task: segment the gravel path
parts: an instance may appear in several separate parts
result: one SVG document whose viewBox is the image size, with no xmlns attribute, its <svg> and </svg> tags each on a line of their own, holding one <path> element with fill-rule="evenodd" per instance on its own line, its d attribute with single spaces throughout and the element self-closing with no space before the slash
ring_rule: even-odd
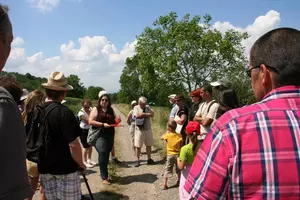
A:
<svg viewBox="0 0 300 200">
<path fill-rule="evenodd" d="M 179 199 L 178 192 L 178 187 L 172 187 L 176 182 L 176 175 L 169 179 L 169 190 L 163 190 L 161 189 L 163 181 L 164 160 L 160 156 L 157 149 L 153 149 L 152 159 L 158 164 L 149 166 L 146 163 L 145 147 L 142 151 L 144 152 L 141 158 L 141 166 L 137 168 L 133 167 L 134 163 L 136 159 L 131 148 L 131 138 L 126 121 L 125 116 L 115 107 L 113 107 L 117 116 L 121 116 L 122 121 L 121 123 L 121 127 L 117 128 L 116 139 L 115 137 L 116 147 L 117 158 L 123 163 L 117 167 L 117 173 L 113 184 L 109 186 L 103 186 L 99 174 L 99 167 L 94 167 L 88 170 L 86 175 L 95 200 L 119 200 L 117 199 L 125 200 L 129 199 L 134 200 L 146 200 L 150 199 L 163 200 L 170 199 L 175 200 Z M 88 193 L 84 181 L 82 181 L 82 191 L 86 196 Z M 94 161 L 97 161 L 97 154 L 95 150 L 93 152 L 93 157 Z M 38 194 L 36 194 L 34 200 L 38 200 Z"/>
</svg>

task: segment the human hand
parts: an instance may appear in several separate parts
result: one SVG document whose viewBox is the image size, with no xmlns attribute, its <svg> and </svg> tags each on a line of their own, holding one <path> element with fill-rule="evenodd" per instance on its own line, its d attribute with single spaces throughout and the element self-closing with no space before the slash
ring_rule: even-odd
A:
<svg viewBox="0 0 300 200">
<path fill-rule="evenodd" d="M 79 166 L 79 170 L 83 175 L 85 173 L 86 169 L 86 165 L 83 163 L 82 162 Z"/>
<path fill-rule="evenodd" d="M 109 124 L 105 123 L 103 124 L 104 128 L 108 128 L 111 127 Z"/>
<path fill-rule="evenodd" d="M 116 124 L 119 124 L 121 121 L 121 117 L 119 115 L 118 118 L 117 116 L 115 120 Z"/>
</svg>

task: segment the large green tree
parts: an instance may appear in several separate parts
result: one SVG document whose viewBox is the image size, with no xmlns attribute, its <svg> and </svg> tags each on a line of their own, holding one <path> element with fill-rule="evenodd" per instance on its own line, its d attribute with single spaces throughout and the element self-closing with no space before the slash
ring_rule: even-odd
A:
<svg viewBox="0 0 300 200">
<path fill-rule="evenodd" d="M 83 98 L 85 93 L 85 86 L 84 88 L 83 84 L 78 76 L 76 75 L 71 74 L 71 75 L 67 77 L 68 81 L 68 85 L 69 83 L 73 88 L 73 90 L 69 91 L 67 94 L 68 97 L 70 97 Z"/>
<path fill-rule="evenodd" d="M 101 87 L 89 86 L 86 91 L 85 94 L 85 98 L 92 99 L 90 100 L 94 100 L 98 99 L 98 95 L 100 91 L 105 90 Z"/>
<path fill-rule="evenodd" d="M 169 15 L 160 17 L 154 22 L 153 27 L 146 27 L 142 33 L 137 38 L 136 50 L 137 64 L 137 73 L 134 78 L 139 80 L 141 91 L 151 96 L 155 96 L 156 101 L 162 101 L 162 98 L 166 99 L 167 94 L 174 90 L 177 94 L 184 91 L 189 92 L 202 85 L 218 78 L 227 78 L 231 80 L 236 80 L 240 78 L 245 78 L 244 73 L 246 61 L 244 54 L 244 48 L 240 42 L 248 37 L 247 33 L 241 33 L 233 30 L 229 30 L 223 33 L 213 28 L 211 24 L 211 16 L 205 15 L 202 19 L 199 15 L 192 17 L 188 14 L 179 20 L 176 13 L 172 12 Z M 242 91 L 249 91 L 249 81 L 243 80 L 244 87 Z M 126 66 L 120 80 L 127 72 Z M 125 89 L 121 83 L 121 91 Z M 243 72 L 243 76 L 239 75 Z M 129 73 L 129 77 L 133 78 Z"/>
</svg>

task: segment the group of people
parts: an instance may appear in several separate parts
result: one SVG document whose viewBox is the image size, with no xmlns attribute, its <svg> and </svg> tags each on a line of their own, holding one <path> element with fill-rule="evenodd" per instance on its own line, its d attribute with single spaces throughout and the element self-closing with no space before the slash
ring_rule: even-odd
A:
<svg viewBox="0 0 300 200">
<path fill-rule="evenodd" d="M 232 89 L 218 85 L 219 93 L 218 101 L 213 100 L 211 86 L 204 86 L 190 94 L 194 104 L 190 110 L 185 106 L 183 95 L 176 95 L 170 101 L 175 103 L 168 122 L 168 133 L 161 138 L 167 140 L 168 156 L 165 177 L 164 189 L 168 188 L 167 179 L 171 172 L 170 167 L 177 163 L 177 175 L 182 170 L 178 183 L 180 188 L 180 199 L 300 199 L 300 121 L 300 31 L 292 28 L 278 28 L 266 33 L 255 42 L 250 51 L 250 63 L 246 72 L 249 76 L 254 94 L 258 102 L 252 105 L 240 107 L 234 96 Z M 116 116 L 107 93 L 101 93 L 97 106 L 91 109 L 88 102 L 83 103 L 84 112 L 79 115 L 83 123 L 80 127 L 71 110 L 62 103 L 68 91 L 72 89 L 62 72 L 54 72 L 49 77 L 47 83 L 42 84 L 46 93 L 38 90 L 33 91 L 27 95 L 13 77 L 4 77 L 0 81 L 0 158 L 3 162 L 0 166 L 1 179 L 0 184 L 0 200 L 23 200 L 32 197 L 37 186 L 38 176 L 41 182 L 42 199 L 72 199 L 77 200 L 81 199 L 80 180 L 78 170 L 84 170 L 88 164 L 92 164 L 90 147 L 86 146 L 84 161 L 81 146 L 78 138 L 86 128 L 85 124 L 103 129 L 94 146 L 99 153 L 99 165 L 103 184 L 110 184 L 107 168 L 109 157 L 114 145 L 114 125 L 121 120 Z M 151 148 L 153 141 L 150 118 L 154 115 L 153 111 L 147 104 L 146 98 L 142 97 L 135 103 L 128 121 L 131 127 L 137 160 L 135 167 L 140 166 L 141 145 L 146 144 L 149 165 L 155 163 L 151 158 Z M 2 70 L 10 54 L 13 33 L 7 7 L 0 5 L 0 71 Z M 36 135 L 33 127 L 42 130 L 44 134 Z M 25 101 L 20 100 L 22 96 L 26 96 Z M 203 102 L 200 104 L 200 96 Z M 30 144 L 40 144 L 35 146 Z"/>
</svg>

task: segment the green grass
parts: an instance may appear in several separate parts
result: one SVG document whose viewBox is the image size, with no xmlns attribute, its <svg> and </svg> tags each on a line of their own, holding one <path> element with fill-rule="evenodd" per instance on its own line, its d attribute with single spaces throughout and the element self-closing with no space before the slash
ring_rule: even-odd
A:
<svg viewBox="0 0 300 200">
<path fill-rule="evenodd" d="M 161 136 L 166 132 L 166 128 L 167 122 L 169 117 L 170 109 L 166 107 L 152 107 L 152 108 L 154 112 L 154 116 L 152 119 L 152 128 L 154 139 L 154 144 L 156 148 L 161 149 L 160 152 L 162 156 L 165 156 L 166 154 L 166 149 L 165 151 L 166 146 L 165 142 L 160 140 Z M 116 106 L 126 117 L 127 115 L 131 109 L 130 105 L 124 104 L 117 104 Z"/>
</svg>

